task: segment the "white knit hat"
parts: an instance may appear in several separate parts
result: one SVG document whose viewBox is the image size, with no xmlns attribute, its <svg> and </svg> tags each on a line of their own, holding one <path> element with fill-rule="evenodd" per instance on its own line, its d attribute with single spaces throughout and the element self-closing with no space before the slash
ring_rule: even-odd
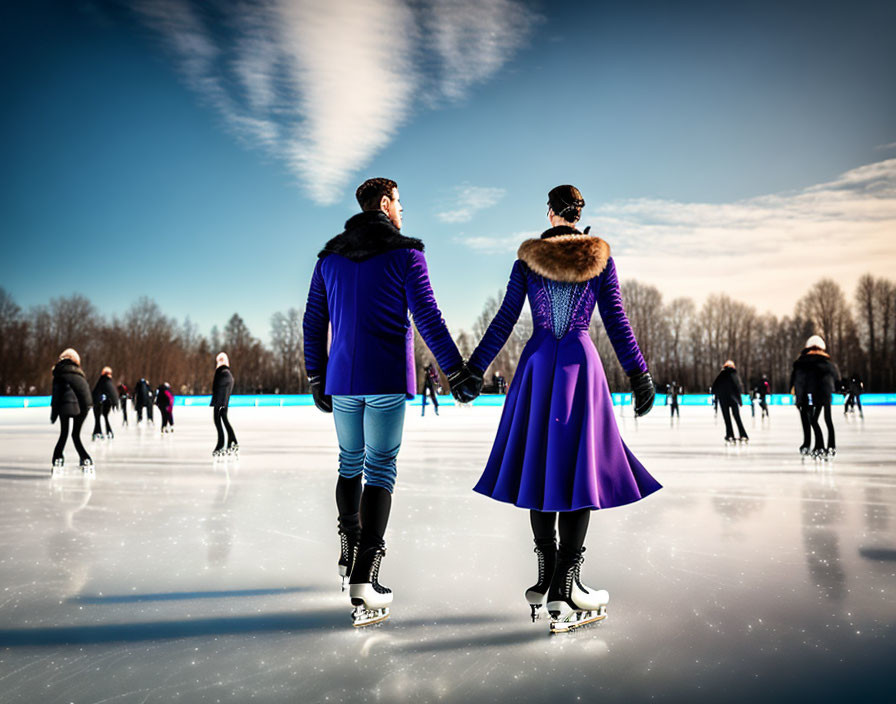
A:
<svg viewBox="0 0 896 704">
<path fill-rule="evenodd" d="M 826 346 L 824 340 L 818 335 L 813 335 L 809 338 L 808 338 L 805 344 L 805 348 L 817 347 L 822 350 L 826 350 Z"/>
<path fill-rule="evenodd" d="M 220 352 L 216 358 L 216 367 L 225 366 L 229 366 L 229 360 L 228 355 L 224 352 Z"/>
<path fill-rule="evenodd" d="M 80 357 L 78 353 L 75 349 L 71 348 L 66 348 L 59 356 L 59 360 L 67 359 L 72 361 L 76 364 L 80 366 L 81 362 Z"/>
</svg>

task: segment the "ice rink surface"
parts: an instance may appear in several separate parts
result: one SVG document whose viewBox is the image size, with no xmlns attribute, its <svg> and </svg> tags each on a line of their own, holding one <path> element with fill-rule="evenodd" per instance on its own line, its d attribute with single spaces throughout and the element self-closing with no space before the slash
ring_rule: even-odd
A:
<svg viewBox="0 0 896 704">
<path fill-rule="evenodd" d="M 240 460 L 212 461 L 214 434 L 209 408 L 176 408 L 176 434 L 162 437 L 156 427 L 119 429 L 113 441 L 87 444 L 97 464 L 96 479 L 84 479 L 76 469 L 50 480 L 49 463 L 58 426 L 49 426 L 49 409 L 0 410 L 0 702 L 245 702 L 726 701 L 896 701 L 896 408 L 866 408 L 864 421 L 836 414 L 839 454 L 832 463 L 802 462 L 796 451 L 801 436 L 795 410 L 775 407 L 768 423 L 746 417 L 751 445 L 727 450 L 711 409 L 686 407 L 674 428 L 662 406 L 636 425 L 630 416 L 619 420 L 626 441 L 665 489 L 638 503 L 593 514 L 583 574 L 585 584 L 610 590 L 609 618 L 577 633 L 550 636 L 546 619 L 532 624 L 522 593 L 537 577 L 527 512 L 471 492 L 487 456 L 501 409 L 445 407 L 438 418 L 410 406 L 381 580 L 395 592 L 392 618 L 380 627 L 352 629 L 348 596 L 340 592 L 334 498 L 336 450 L 332 419 L 311 408 L 230 409 L 242 449 Z M 77 464 L 71 444 L 66 461 Z"/>
</svg>

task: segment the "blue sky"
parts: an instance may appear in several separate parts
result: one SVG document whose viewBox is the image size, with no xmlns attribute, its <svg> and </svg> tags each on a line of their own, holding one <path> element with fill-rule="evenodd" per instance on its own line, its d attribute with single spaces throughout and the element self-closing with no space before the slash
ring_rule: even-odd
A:
<svg viewBox="0 0 896 704">
<path fill-rule="evenodd" d="M 546 192 L 557 183 L 575 183 L 588 201 L 584 219 L 609 241 L 622 276 L 656 284 L 668 298 L 725 291 L 762 309 L 787 314 L 807 287 L 823 275 L 835 276 L 849 290 L 863 271 L 890 275 L 896 265 L 896 45 L 888 33 L 896 23 L 894 3 L 755 3 L 736 9 L 725 3 L 547 3 L 383 0 L 352 3 L 350 10 L 313 2 L 190 3 L 185 0 L 5 4 L 2 10 L 0 169 L 0 283 L 25 307 L 78 291 L 108 314 L 120 313 L 141 294 L 155 298 L 168 315 L 193 318 L 204 332 L 239 311 L 255 334 L 266 339 L 270 314 L 303 303 L 316 252 L 355 210 L 354 187 L 368 176 L 385 175 L 399 181 L 407 233 L 425 239 L 435 292 L 451 328 L 470 327 L 487 297 L 503 287 L 519 241 L 544 229 Z"/>
</svg>

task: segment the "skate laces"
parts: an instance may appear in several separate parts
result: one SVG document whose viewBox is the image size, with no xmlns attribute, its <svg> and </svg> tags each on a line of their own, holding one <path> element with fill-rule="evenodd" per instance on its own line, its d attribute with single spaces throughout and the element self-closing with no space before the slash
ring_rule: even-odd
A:
<svg viewBox="0 0 896 704">
<path fill-rule="evenodd" d="M 544 551 L 539 547 L 535 547 L 534 552 L 536 553 L 538 561 L 538 579 L 539 583 L 543 581 L 545 574 L 545 558 Z"/>
<path fill-rule="evenodd" d="M 378 575 L 382 558 L 385 553 L 385 549 L 378 549 L 375 554 L 373 560 L 370 573 L 370 582 L 374 590 L 380 593 L 389 593 L 391 590 L 379 584 L 378 579 Z"/>
</svg>

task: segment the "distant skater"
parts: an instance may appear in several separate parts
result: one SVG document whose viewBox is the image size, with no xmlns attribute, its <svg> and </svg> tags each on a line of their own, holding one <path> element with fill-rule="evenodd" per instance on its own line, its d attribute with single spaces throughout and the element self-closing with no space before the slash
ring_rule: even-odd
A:
<svg viewBox="0 0 896 704">
<path fill-rule="evenodd" d="M 797 405 L 803 415 L 804 438 L 800 450 L 802 455 L 808 454 L 808 444 L 809 440 L 806 424 L 810 425 L 814 435 L 814 446 L 811 454 L 814 459 L 829 459 L 834 457 L 836 453 L 835 431 L 832 418 L 831 409 L 833 394 L 840 384 L 840 375 L 837 366 L 832 362 L 824 341 L 819 335 L 813 335 L 808 340 L 798 359 L 794 362 L 791 377 L 791 386 L 794 390 Z M 822 414 L 828 431 L 827 446 L 825 443 L 819 420 Z"/>
<path fill-rule="evenodd" d="M 853 412 L 857 409 L 862 419 L 863 417 L 863 410 L 861 401 L 861 397 L 864 387 L 862 379 L 858 374 L 852 374 L 845 385 L 847 396 L 844 406 L 844 416 L 851 411 Z"/>
<path fill-rule="evenodd" d="M 565 632 L 604 618 L 609 598 L 607 591 L 583 585 L 581 576 L 586 536 L 592 511 L 633 503 L 662 488 L 621 439 L 602 362 L 588 331 L 593 312 L 597 308 L 616 356 L 631 382 L 635 418 L 646 414 L 654 404 L 655 388 L 624 309 L 616 268 L 607 242 L 575 227 L 585 203 L 578 188 L 565 184 L 552 189 L 548 195 L 550 229 L 520 245 L 501 306 L 467 364 L 472 376 L 479 379 L 508 340 L 528 298 L 533 316 L 533 333 L 523 349 L 507 395 L 491 451 L 474 492 L 528 510 L 538 563 L 538 582 L 524 592 L 534 621 L 546 602 L 552 632 Z M 503 568 L 503 560 L 492 559 L 497 569 Z M 610 563 L 598 561 L 606 569 Z"/>
<path fill-rule="evenodd" d="M 421 396 L 422 404 L 421 415 L 424 417 L 428 394 L 431 398 L 435 414 L 439 416 L 439 404 L 437 396 L 438 379 L 438 375 L 432 363 L 428 363 L 424 370 L 424 382 Z"/>
<path fill-rule="evenodd" d="M 111 378 L 112 372 L 111 367 L 104 367 L 98 380 L 95 385 L 92 393 L 93 407 L 95 422 L 92 439 L 112 439 L 114 435 L 109 420 L 109 412 L 119 406 L 119 396 Z M 106 432 L 103 436 L 100 422 L 101 418 L 105 421 Z"/>
<path fill-rule="evenodd" d="M 154 398 L 152 390 L 149 383 L 145 378 L 141 378 L 135 387 L 134 402 L 135 408 L 137 415 L 137 423 L 139 424 L 142 420 L 143 411 L 146 411 L 148 422 L 153 422 L 153 410 Z"/>
<path fill-rule="evenodd" d="M 761 410 L 761 417 L 765 418 L 769 416 L 768 404 L 767 399 L 771 392 L 769 382 L 766 375 L 762 375 L 760 380 L 755 389 L 756 395 L 759 401 L 759 405 Z"/>
<path fill-rule="evenodd" d="M 670 406 L 670 419 L 677 417 L 680 419 L 679 396 L 683 391 L 682 387 L 676 381 L 672 381 L 671 384 L 667 384 L 666 391 L 666 404 Z"/>
<path fill-rule="evenodd" d="M 159 386 L 156 392 L 156 404 L 159 408 L 162 419 L 161 433 L 174 433 L 173 409 L 174 401 L 174 395 L 169 383 L 166 382 Z"/>
<path fill-rule="evenodd" d="M 122 414 L 122 426 L 128 426 L 128 404 L 127 402 L 130 396 L 130 392 L 128 388 L 124 383 L 120 383 L 117 388 Z"/>
<path fill-rule="evenodd" d="M 51 423 L 55 423 L 56 419 L 60 419 L 60 435 L 53 453 L 53 472 L 61 470 L 64 464 L 64 450 L 69 433 L 70 423 L 72 441 L 79 456 L 80 466 L 85 473 L 91 473 L 94 469 L 93 461 L 81 442 L 80 435 L 81 429 L 91 406 L 91 391 L 80 365 L 80 357 L 74 349 L 69 348 L 63 351 L 53 369 L 53 381 L 51 401 Z"/>
<path fill-rule="evenodd" d="M 731 443 L 739 441 L 744 443 L 748 442 L 749 438 L 740 417 L 740 408 L 742 404 L 743 385 L 732 360 L 727 360 L 712 386 L 712 392 L 722 412 L 726 430 L 725 441 Z M 738 429 L 739 437 L 735 440 L 731 415 L 733 417 Z"/>
<path fill-rule="evenodd" d="M 212 398 L 209 405 L 213 407 L 213 418 L 217 434 L 217 442 L 212 455 L 218 457 L 227 454 L 237 454 L 239 450 L 236 435 L 228 420 L 228 410 L 230 397 L 234 386 L 234 379 L 229 364 L 229 359 L 227 353 L 221 352 L 216 356 L 216 369 L 214 374 Z M 227 433 L 227 441 L 225 450 L 225 428 Z"/>
</svg>

